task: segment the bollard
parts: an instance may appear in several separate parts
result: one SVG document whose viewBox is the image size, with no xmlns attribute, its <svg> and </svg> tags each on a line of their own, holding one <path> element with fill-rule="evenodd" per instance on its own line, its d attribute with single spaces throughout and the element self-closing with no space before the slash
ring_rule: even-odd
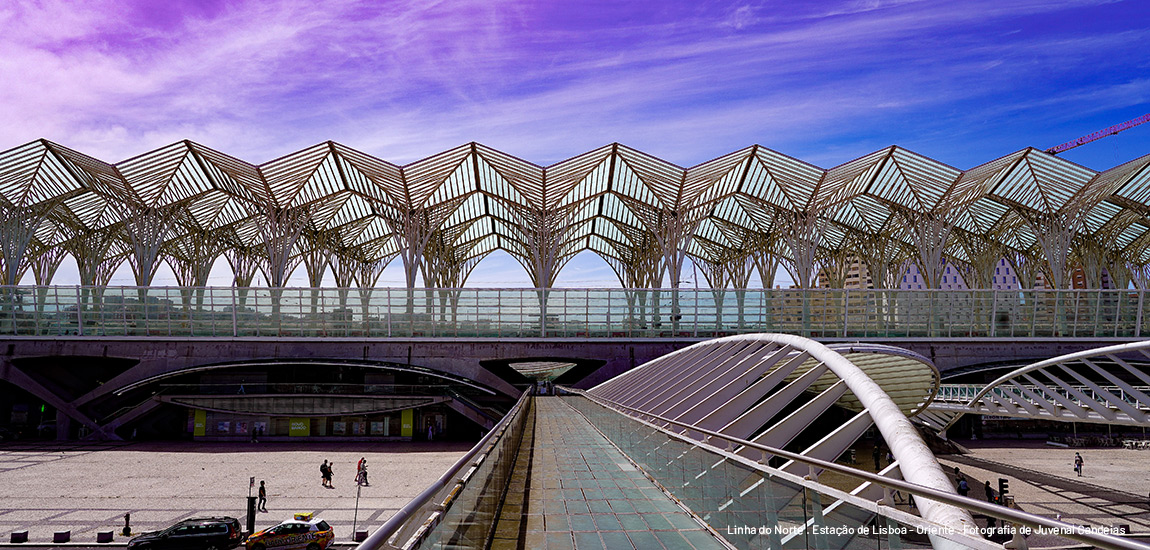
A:
<svg viewBox="0 0 1150 550">
<path fill-rule="evenodd" d="M 367 538 L 368 534 L 368 530 L 356 530 L 353 537 L 355 542 L 363 542 Z"/>
<path fill-rule="evenodd" d="M 247 506 L 246 529 L 249 533 L 255 531 L 255 524 L 257 497 L 253 496 L 247 496 Z"/>
<path fill-rule="evenodd" d="M 53 543 L 65 543 L 70 542 L 70 530 L 63 531 L 58 531 L 54 532 L 53 539 Z"/>
<path fill-rule="evenodd" d="M 114 541 L 113 531 L 108 530 L 106 531 L 98 531 L 96 537 L 96 543 L 109 543 Z"/>
<path fill-rule="evenodd" d="M 11 533 L 10 542 L 13 543 L 26 543 L 28 540 L 28 530 L 23 530 L 21 531 L 14 531 Z"/>
</svg>

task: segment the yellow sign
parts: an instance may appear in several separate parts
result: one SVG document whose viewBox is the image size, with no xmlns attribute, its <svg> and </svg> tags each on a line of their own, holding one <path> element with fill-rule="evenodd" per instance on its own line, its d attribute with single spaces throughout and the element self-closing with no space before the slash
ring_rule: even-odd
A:
<svg viewBox="0 0 1150 550">
<path fill-rule="evenodd" d="M 206 411 L 202 410 L 195 410 L 194 413 L 193 436 L 202 436 L 206 435 Z"/>
<path fill-rule="evenodd" d="M 406 437 L 412 437 L 414 424 L 413 417 L 413 409 L 406 409 L 401 412 L 401 436 Z"/>
<path fill-rule="evenodd" d="M 310 419 L 306 418 L 291 418 L 289 421 L 289 436 L 310 436 Z"/>
</svg>

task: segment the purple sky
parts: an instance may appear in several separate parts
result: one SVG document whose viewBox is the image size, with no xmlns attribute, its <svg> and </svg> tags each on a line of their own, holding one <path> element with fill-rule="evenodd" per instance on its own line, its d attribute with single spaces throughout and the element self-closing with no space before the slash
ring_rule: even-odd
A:
<svg viewBox="0 0 1150 550">
<path fill-rule="evenodd" d="M 0 4 L 0 150 L 44 137 L 113 163 L 186 137 L 257 164 L 329 138 L 402 165 L 473 139 L 544 166 L 616 140 L 685 167 L 758 143 L 827 168 L 895 143 L 965 170 L 1027 146 L 1049 147 L 1150 111 L 1150 2 L 1066 0 L 764 2 L 555 2 L 264 2 L 45 1 Z M 1062 155 L 1094 169 L 1104 169 L 1150 152 L 1149 124 Z M 503 269 L 520 270 L 505 256 L 483 262 L 468 286 L 506 280 Z M 562 277 L 572 283 L 612 282 L 604 265 L 588 265 Z"/>
</svg>

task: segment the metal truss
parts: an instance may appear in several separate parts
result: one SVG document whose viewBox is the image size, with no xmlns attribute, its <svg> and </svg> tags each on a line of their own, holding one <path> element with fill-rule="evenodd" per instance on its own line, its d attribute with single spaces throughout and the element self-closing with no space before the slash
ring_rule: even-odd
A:
<svg viewBox="0 0 1150 550">
<path fill-rule="evenodd" d="M 116 163 L 106 163 L 46 140 L 38 140 L 0 153 L 0 283 L 14 284 L 31 268 L 40 283 L 47 283 L 66 252 L 77 260 L 83 285 L 102 286 L 119 265 L 128 260 L 139 285 L 147 286 L 163 261 L 169 263 L 183 284 L 200 284 L 219 255 L 228 258 L 240 287 L 260 271 L 270 286 L 281 286 L 296 267 L 304 265 L 314 286 L 330 268 L 342 286 L 372 287 L 380 268 L 397 257 L 403 263 L 408 287 L 461 287 L 476 264 L 494 250 L 504 250 L 521 263 L 537 288 L 550 288 L 563 266 L 577 253 L 590 250 L 608 261 L 625 287 L 657 288 L 666 280 L 675 288 L 687 257 L 704 267 L 712 284 L 744 289 L 753 270 L 769 285 L 781 265 L 801 287 L 812 287 L 820 270 L 832 287 L 843 285 L 842 267 L 856 259 L 866 264 L 876 287 L 893 287 L 909 261 L 917 264 L 928 286 L 937 288 L 943 264 L 958 267 L 970 288 L 988 287 L 995 261 L 1009 258 L 1026 288 L 1041 274 L 1047 287 L 1068 287 L 1070 270 L 1081 267 L 1089 285 L 1100 288 L 1105 274 L 1114 286 L 1133 281 L 1142 289 L 1150 278 L 1150 154 L 1099 174 L 1031 147 L 963 172 L 895 145 L 827 170 L 756 145 L 686 169 L 615 143 L 544 168 L 473 142 L 401 167 L 334 142 L 325 142 L 257 166 L 186 140 Z"/>
<path fill-rule="evenodd" d="M 917 420 L 941 432 L 953 424 L 964 414 L 995 415 L 1015 418 L 1150 427 L 1150 369 L 1146 362 L 1150 357 L 1150 340 L 1098 348 L 1056 357 L 1019 368 L 986 385 L 947 384 L 942 386 L 937 397 Z"/>
</svg>

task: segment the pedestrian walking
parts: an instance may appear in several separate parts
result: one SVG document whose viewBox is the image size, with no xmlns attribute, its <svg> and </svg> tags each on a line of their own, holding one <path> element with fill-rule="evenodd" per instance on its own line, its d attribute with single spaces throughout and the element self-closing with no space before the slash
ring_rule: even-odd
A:
<svg viewBox="0 0 1150 550">
<path fill-rule="evenodd" d="M 357 485 L 364 486 L 368 486 L 369 484 L 367 476 L 367 466 L 365 458 L 361 458 L 357 468 L 356 481 Z"/>
<path fill-rule="evenodd" d="M 994 495 L 994 491 L 992 488 L 989 479 L 985 483 L 984 488 L 987 501 L 991 503 L 995 503 Z"/>
<path fill-rule="evenodd" d="M 427 441 L 432 441 L 434 437 L 434 425 L 429 422 L 427 428 Z"/>
<path fill-rule="evenodd" d="M 1084 461 L 1080 453 L 1075 452 L 1074 469 L 1078 477 L 1082 477 Z"/>
<path fill-rule="evenodd" d="M 333 470 L 333 462 L 325 461 L 326 465 L 326 487 L 334 489 L 333 482 L 334 473 Z"/>
<path fill-rule="evenodd" d="M 881 450 L 879 444 L 876 442 L 873 448 L 872 456 L 873 456 L 874 465 L 876 472 L 881 471 Z"/>
<path fill-rule="evenodd" d="M 965 477 L 961 477 L 957 485 L 957 490 L 958 494 L 965 497 L 968 496 L 970 489 L 969 485 Z"/>
<path fill-rule="evenodd" d="M 263 512 L 269 512 L 266 508 L 267 496 L 265 484 L 264 480 L 261 480 L 258 492 L 258 499 L 257 510 Z"/>
<path fill-rule="evenodd" d="M 324 460 L 322 465 L 320 466 L 321 478 L 321 486 L 326 487 L 330 486 L 328 484 L 330 476 L 329 472 L 328 461 Z"/>
</svg>

